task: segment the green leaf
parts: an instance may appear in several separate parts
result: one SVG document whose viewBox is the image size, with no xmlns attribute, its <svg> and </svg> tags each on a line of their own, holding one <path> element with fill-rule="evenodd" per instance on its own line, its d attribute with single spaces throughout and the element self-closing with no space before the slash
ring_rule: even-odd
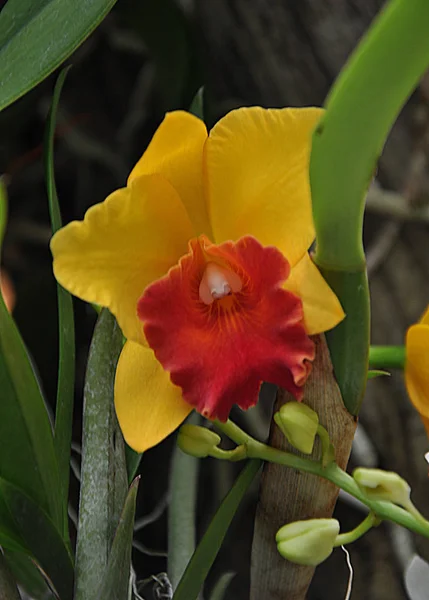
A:
<svg viewBox="0 0 429 600">
<path fill-rule="evenodd" d="M 173 454 L 169 485 L 170 497 L 168 516 L 168 574 L 173 590 L 175 590 L 182 576 L 195 549 L 196 539 L 196 510 L 198 481 L 199 459 L 184 453 L 176 444 Z M 193 411 L 186 423 L 197 425 L 201 423 L 200 416 Z"/>
<path fill-rule="evenodd" d="M 29 550 L 17 527 L 15 520 L 14 522 L 13 514 L 10 512 L 9 507 L 4 498 L 0 494 L 0 547 L 19 552 L 29 553 Z"/>
<path fill-rule="evenodd" d="M 370 379 L 375 378 L 381 376 L 388 376 L 392 375 L 388 372 L 383 370 L 369 370 L 367 374 L 367 378 Z"/>
<path fill-rule="evenodd" d="M 139 467 L 143 454 L 135 452 L 125 441 L 125 453 L 127 469 L 128 478 L 128 482 L 131 483 L 135 476 Z"/>
<path fill-rule="evenodd" d="M 262 463 L 260 460 L 250 460 L 243 469 L 229 492 L 221 504 L 193 555 L 172 599 L 175 600 L 195 600 L 216 557 L 230 525 L 243 497 L 253 481 Z"/>
<path fill-rule="evenodd" d="M 388 134 L 401 109 L 429 65 L 429 3 L 425 0 L 392 0 L 380 13 L 349 59 L 334 85 L 326 102 L 326 110 L 314 132 L 310 168 L 313 213 L 317 242 L 314 260 L 342 304 L 346 314 L 345 320 L 327 335 L 335 373 L 347 410 L 354 415 L 358 414 L 363 397 L 367 379 L 369 336 L 369 294 L 365 271 L 365 259 L 362 241 L 362 228 L 366 193 Z"/>
<path fill-rule="evenodd" d="M 3 548 L 3 553 L 9 568 L 12 573 L 15 580 L 19 585 L 29 596 L 35 600 L 47 600 L 53 598 L 46 583 L 39 570 L 38 570 L 30 556 L 21 552 L 15 552 Z"/>
<path fill-rule="evenodd" d="M 48 515 L 30 498 L 18 488 L 0 477 L 0 494 L 13 516 L 18 531 L 26 546 L 35 559 L 41 570 L 50 581 L 62 600 L 72 600 L 73 588 L 73 569 L 72 558 L 66 545 L 62 538 L 60 533 Z"/>
<path fill-rule="evenodd" d="M 0 296 L 0 388 L 1 392 L 0 413 L 0 473 L 3 478 L 22 490 L 47 513 L 58 528 L 62 530 L 63 517 L 59 494 L 58 470 L 54 448 L 52 431 L 42 395 L 21 337 Z"/>
<path fill-rule="evenodd" d="M 0 598 L 3 600 L 21 600 L 17 587 L 6 561 L 0 549 Z"/>
<path fill-rule="evenodd" d="M 317 234 L 317 255 L 324 268 L 333 267 L 351 270 L 364 262 L 362 239 L 362 226 L 365 196 L 388 134 L 401 109 L 429 65 L 429 3 L 425 0 L 391 0 L 379 14 L 352 54 L 329 93 L 326 103 L 326 111 L 314 133 L 310 172 L 312 188 L 313 210 Z"/>
<path fill-rule="evenodd" d="M 123 438 L 118 425 L 113 403 L 114 380 L 117 361 L 122 348 L 122 333 L 114 318 L 107 309 L 103 309 L 98 319 L 91 345 L 87 368 L 84 397 L 82 460 L 78 534 L 77 538 L 75 600 L 95 600 L 98 596 L 99 587 L 105 572 L 113 540 L 127 492 L 127 476 Z"/>
<path fill-rule="evenodd" d="M 99 591 L 98 596 L 98 600 L 114 600 L 121 599 L 125 600 L 128 596 L 128 591 L 130 579 L 132 545 L 136 500 L 138 488 L 139 478 L 136 478 L 132 484 L 128 493 L 113 542 L 105 574 L 103 578 L 103 583 Z"/>
<path fill-rule="evenodd" d="M 0 111 L 39 83 L 60 65 L 92 32 L 112 8 L 116 0 L 9 0 L 0 13 Z"/>
<path fill-rule="evenodd" d="M 59 358 L 54 442 L 58 465 L 62 498 L 64 520 L 63 525 L 64 536 L 68 538 L 68 519 L 67 515 L 73 416 L 75 369 L 75 339 L 73 305 L 71 295 L 61 286 L 57 283 L 59 337 Z M 69 67 L 60 73 L 55 86 L 47 127 L 45 141 L 45 164 L 46 178 L 52 233 L 56 232 L 62 225 L 54 174 L 54 137 L 58 106 L 61 92 Z"/>
<path fill-rule="evenodd" d="M 219 579 L 212 591 L 210 596 L 210 600 L 224 600 L 227 589 L 229 585 L 235 576 L 235 573 L 231 572 L 227 572 L 222 575 Z"/>
</svg>

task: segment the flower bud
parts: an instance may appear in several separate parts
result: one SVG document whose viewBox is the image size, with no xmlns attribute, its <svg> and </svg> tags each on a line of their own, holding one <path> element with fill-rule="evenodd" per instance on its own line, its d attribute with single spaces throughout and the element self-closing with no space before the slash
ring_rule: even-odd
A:
<svg viewBox="0 0 429 600">
<path fill-rule="evenodd" d="M 300 451 L 306 454 L 311 454 L 313 449 L 315 439 L 319 423 L 319 419 L 316 412 L 306 405 L 295 401 L 291 401 L 283 405 L 278 412 L 273 416 L 276 423 L 286 437 L 290 444 Z"/>
<path fill-rule="evenodd" d="M 177 443 L 181 450 L 186 453 L 198 458 L 203 458 L 209 456 L 212 450 L 216 448 L 221 441 L 221 437 L 214 432 L 204 427 L 189 424 L 185 424 L 180 428 L 177 440 Z"/>
<path fill-rule="evenodd" d="M 311 520 L 293 522 L 284 526 L 277 532 L 276 537 L 277 547 L 280 555 L 292 562 L 303 565 L 316 566 L 330 556 L 340 529 L 339 522 L 335 519 L 309 519 Z"/>
<path fill-rule="evenodd" d="M 379 469 L 358 468 L 353 471 L 353 478 L 361 489 L 369 499 L 374 500 L 388 501 L 407 507 L 410 503 L 410 487 L 407 482 L 396 473 L 384 471 Z"/>
</svg>

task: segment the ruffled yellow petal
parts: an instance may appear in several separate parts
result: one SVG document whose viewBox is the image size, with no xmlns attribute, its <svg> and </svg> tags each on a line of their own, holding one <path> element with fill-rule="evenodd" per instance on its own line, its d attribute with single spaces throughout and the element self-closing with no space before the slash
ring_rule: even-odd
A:
<svg viewBox="0 0 429 600">
<path fill-rule="evenodd" d="M 177 193 L 168 181 L 158 175 L 135 179 L 130 187 L 118 190 L 109 196 L 105 201 L 90 208 L 87 212 L 83 221 L 71 223 L 56 233 L 51 242 L 51 248 L 54 259 L 53 267 L 55 276 L 62 286 L 81 299 L 109 308 L 116 317 L 126 337 L 140 343 L 145 343 L 141 323 L 137 317 L 137 302 L 147 285 L 166 274 L 188 250 L 188 241 L 194 234 L 190 221 Z"/>
<path fill-rule="evenodd" d="M 202 166 L 204 145 L 207 138 L 207 131 L 204 122 L 189 113 L 182 111 L 167 113 L 163 121 L 155 133 L 147 149 L 130 174 L 128 184 L 138 177 L 153 173 L 162 174 L 173 186 L 180 196 L 197 233 L 198 234 L 204 233 L 210 237 L 211 231 L 203 191 L 203 171 Z"/>
<path fill-rule="evenodd" d="M 425 312 L 421 318 L 419 322 L 421 324 L 429 325 L 429 304 Z"/>
<path fill-rule="evenodd" d="M 344 317 L 344 312 L 338 299 L 324 279 L 310 257 L 307 252 L 297 265 L 292 270 L 288 279 L 282 287 L 294 293 L 300 297 L 303 303 L 304 313 L 304 320 L 307 332 L 312 335 L 326 331 L 336 326 Z"/>
<path fill-rule="evenodd" d="M 406 339 L 406 351 L 405 380 L 408 394 L 414 406 L 421 416 L 429 436 L 429 429 L 428 425 L 429 421 L 429 325 L 423 324 L 417 324 L 410 327 L 407 332 Z"/>
<path fill-rule="evenodd" d="M 127 342 L 124 347 L 120 356 L 117 368 L 115 384 L 115 406 L 118 419 L 123 435 L 129 446 L 138 452 L 143 452 L 159 443 L 178 427 L 192 410 L 191 406 L 183 400 L 180 388 L 172 384 L 168 374 L 156 359 L 152 350 L 131 342 Z"/>
<path fill-rule="evenodd" d="M 308 169 L 311 138 L 311 134 L 322 113 L 321 109 L 313 108 L 291 109 L 263 109 L 258 106 L 233 110 L 217 123 L 211 131 L 206 144 L 205 167 L 207 200 L 214 238 L 216 244 L 230 239 L 235 240 L 245 235 L 253 235 L 264 245 L 274 245 L 280 250 L 292 265 L 296 264 L 308 249 L 314 238 Z"/>
</svg>

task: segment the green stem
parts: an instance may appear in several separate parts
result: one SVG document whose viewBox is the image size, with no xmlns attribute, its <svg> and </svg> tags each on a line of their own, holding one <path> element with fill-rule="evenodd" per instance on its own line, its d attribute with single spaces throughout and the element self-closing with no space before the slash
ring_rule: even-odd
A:
<svg viewBox="0 0 429 600">
<path fill-rule="evenodd" d="M 378 369 L 379 368 L 384 368 L 403 369 L 405 365 L 406 355 L 406 350 L 405 346 L 371 346 L 369 353 L 369 362 L 370 368 Z"/>
<path fill-rule="evenodd" d="M 245 432 L 243 430 L 230 420 L 226 421 L 225 423 L 215 420 L 214 423 L 215 427 L 224 433 L 228 437 L 238 445 L 245 445 L 251 440 L 255 441 L 252 437 Z"/>
<path fill-rule="evenodd" d="M 361 490 L 353 478 L 344 471 L 334 462 L 324 467 L 321 462 L 299 456 L 288 452 L 284 452 L 257 441 L 243 431 L 235 424 L 230 421 L 223 423 L 216 421 L 216 427 L 237 443 L 247 445 L 247 458 L 256 458 L 293 468 L 297 470 L 319 476 L 328 480 L 360 501 L 364 504 L 381 519 L 387 519 L 429 538 L 429 522 L 422 518 L 418 519 L 402 508 L 390 502 L 370 500 Z"/>
<path fill-rule="evenodd" d="M 336 547 L 348 544 L 355 541 L 364 535 L 368 531 L 372 528 L 377 521 L 377 517 L 374 513 L 370 512 L 366 518 L 354 529 L 348 532 L 338 535 L 334 545 Z"/>
</svg>

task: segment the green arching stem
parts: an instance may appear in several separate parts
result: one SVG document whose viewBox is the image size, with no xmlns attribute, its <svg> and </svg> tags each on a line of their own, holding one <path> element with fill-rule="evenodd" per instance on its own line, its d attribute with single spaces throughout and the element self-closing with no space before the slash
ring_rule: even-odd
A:
<svg viewBox="0 0 429 600">
<path fill-rule="evenodd" d="M 379 521 L 374 513 L 370 512 L 364 520 L 354 529 L 348 532 L 344 533 L 338 535 L 334 544 L 334 547 L 345 545 L 355 541 L 361 537 L 375 525 Z"/>
<path fill-rule="evenodd" d="M 406 350 L 405 346 L 371 346 L 369 352 L 369 362 L 370 368 L 376 368 L 374 369 L 382 368 L 403 369 L 405 365 L 406 355 Z"/>
<path fill-rule="evenodd" d="M 248 458 L 257 458 L 274 463 L 279 464 L 321 477 L 328 480 L 360 501 L 376 514 L 378 518 L 392 521 L 424 536 L 429 538 L 429 522 L 422 518 L 417 518 L 406 510 L 390 502 L 370 500 L 361 490 L 353 478 L 344 471 L 334 462 L 324 467 L 321 462 L 299 456 L 288 452 L 284 452 L 257 441 L 242 430 L 234 423 L 230 421 L 223 423 L 215 421 L 215 426 L 232 440 L 239 445 L 245 445 Z"/>
</svg>

